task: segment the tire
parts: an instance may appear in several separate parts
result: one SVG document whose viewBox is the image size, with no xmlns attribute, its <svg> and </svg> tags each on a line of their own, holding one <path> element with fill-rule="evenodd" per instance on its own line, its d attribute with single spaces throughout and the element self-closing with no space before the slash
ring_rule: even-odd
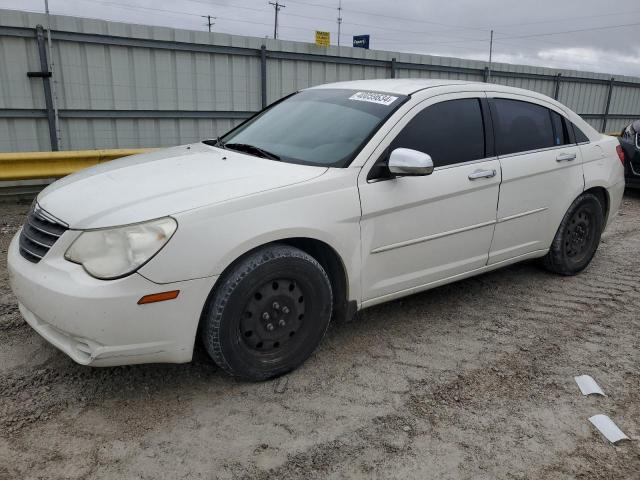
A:
<svg viewBox="0 0 640 480">
<path fill-rule="evenodd" d="M 333 299 L 330 281 L 322 266 L 311 256 L 299 249 L 281 244 L 273 244 L 261 248 L 240 259 L 220 280 L 207 302 L 202 317 L 202 339 L 206 350 L 217 365 L 231 375 L 254 381 L 258 381 L 276 377 L 295 369 L 309 357 L 319 344 L 328 326 L 331 316 Z"/>
<path fill-rule="evenodd" d="M 594 194 L 584 193 L 577 198 L 568 209 L 557 231 L 548 253 L 543 259 L 543 265 L 550 271 L 567 276 L 574 275 L 585 269 L 591 261 L 598 247 L 604 224 L 604 216 L 602 204 Z"/>
</svg>

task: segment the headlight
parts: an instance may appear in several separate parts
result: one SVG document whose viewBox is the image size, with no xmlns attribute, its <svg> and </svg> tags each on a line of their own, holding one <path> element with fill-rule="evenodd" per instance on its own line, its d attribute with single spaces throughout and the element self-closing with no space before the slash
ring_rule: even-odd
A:
<svg viewBox="0 0 640 480">
<path fill-rule="evenodd" d="M 75 240 L 65 253 L 65 258 L 72 262 L 81 264 L 90 275 L 100 279 L 114 279 L 132 273 L 149 260 L 162 248 L 171 237 L 177 228 L 177 223 L 173 218 L 167 217 L 152 221 L 115 228 L 85 231 Z"/>
</svg>

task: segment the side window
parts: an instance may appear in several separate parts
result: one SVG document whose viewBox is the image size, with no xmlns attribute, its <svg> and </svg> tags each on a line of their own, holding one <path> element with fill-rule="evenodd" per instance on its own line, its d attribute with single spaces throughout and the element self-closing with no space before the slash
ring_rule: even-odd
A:
<svg viewBox="0 0 640 480">
<path fill-rule="evenodd" d="M 496 146 L 498 155 L 503 155 L 551 147 L 555 145 L 553 128 L 550 114 L 548 109 L 539 105 L 523 101 L 497 98 L 492 100 L 492 113 L 496 138 Z"/>
<path fill-rule="evenodd" d="M 566 121 L 561 115 L 551 110 L 549 110 L 551 117 L 554 135 L 554 145 L 557 146 L 565 145 L 574 143 L 574 142 L 569 134 Z"/>
<path fill-rule="evenodd" d="M 415 116 L 398 135 L 391 144 L 390 150 L 397 148 L 408 148 L 420 151 L 431 155 L 435 167 L 448 165 L 480 159 L 485 157 L 484 127 L 480 99 L 460 99 L 446 101 L 429 106 Z"/>
<path fill-rule="evenodd" d="M 588 137 L 576 126 L 573 123 L 571 124 L 575 133 L 575 139 L 576 143 L 583 143 L 588 142 L 590 141 Z"/>
</svg>

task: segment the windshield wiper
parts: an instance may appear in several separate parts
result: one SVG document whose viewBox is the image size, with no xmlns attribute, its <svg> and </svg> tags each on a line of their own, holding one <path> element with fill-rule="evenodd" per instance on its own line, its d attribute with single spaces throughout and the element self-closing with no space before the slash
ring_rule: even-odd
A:
<svg viewBox="0 0 640 480">
<path fill-rule="evenodd" d="M 240 151 L 248 153 L 265 158 L 273 160 L 282 160 L 279 156 L 254 145 L 242 143 L 221 143 L 219 146 L 233 150 Z"/>
</svg>

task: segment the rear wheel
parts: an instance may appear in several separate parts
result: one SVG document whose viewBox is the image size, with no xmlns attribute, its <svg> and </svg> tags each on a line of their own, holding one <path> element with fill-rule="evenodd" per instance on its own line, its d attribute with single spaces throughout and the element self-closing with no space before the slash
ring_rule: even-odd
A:
<svg viewBox="0 0 640 480">
<path fill-rule="evenodd" d="M 548 253 L 543 260 L 545 267 L 553 272 L 565 275 L 575 275 L 588 266 L 596 251 L 599 244 L 604 222 L 603 208 L 598 198 L 594 194 L 586 193 L 578 197 L 569 208 L 561 223 Z"/>
<path fill-rule="evenodd" d="M 215 362 L 229 374 L 252 380 L 262 380 L 281 375 L 295 368 L 305 361 L 317 347 L 329 323 L 332 309 L 332 293 L 329 278 L 320 264 L 312 257 L 299 249 L 284 245 L 275 244 L 259 249 L 243 258 L 222 278 L 204 310 L 202 336 L 205 347 Z"/>
</svg>

